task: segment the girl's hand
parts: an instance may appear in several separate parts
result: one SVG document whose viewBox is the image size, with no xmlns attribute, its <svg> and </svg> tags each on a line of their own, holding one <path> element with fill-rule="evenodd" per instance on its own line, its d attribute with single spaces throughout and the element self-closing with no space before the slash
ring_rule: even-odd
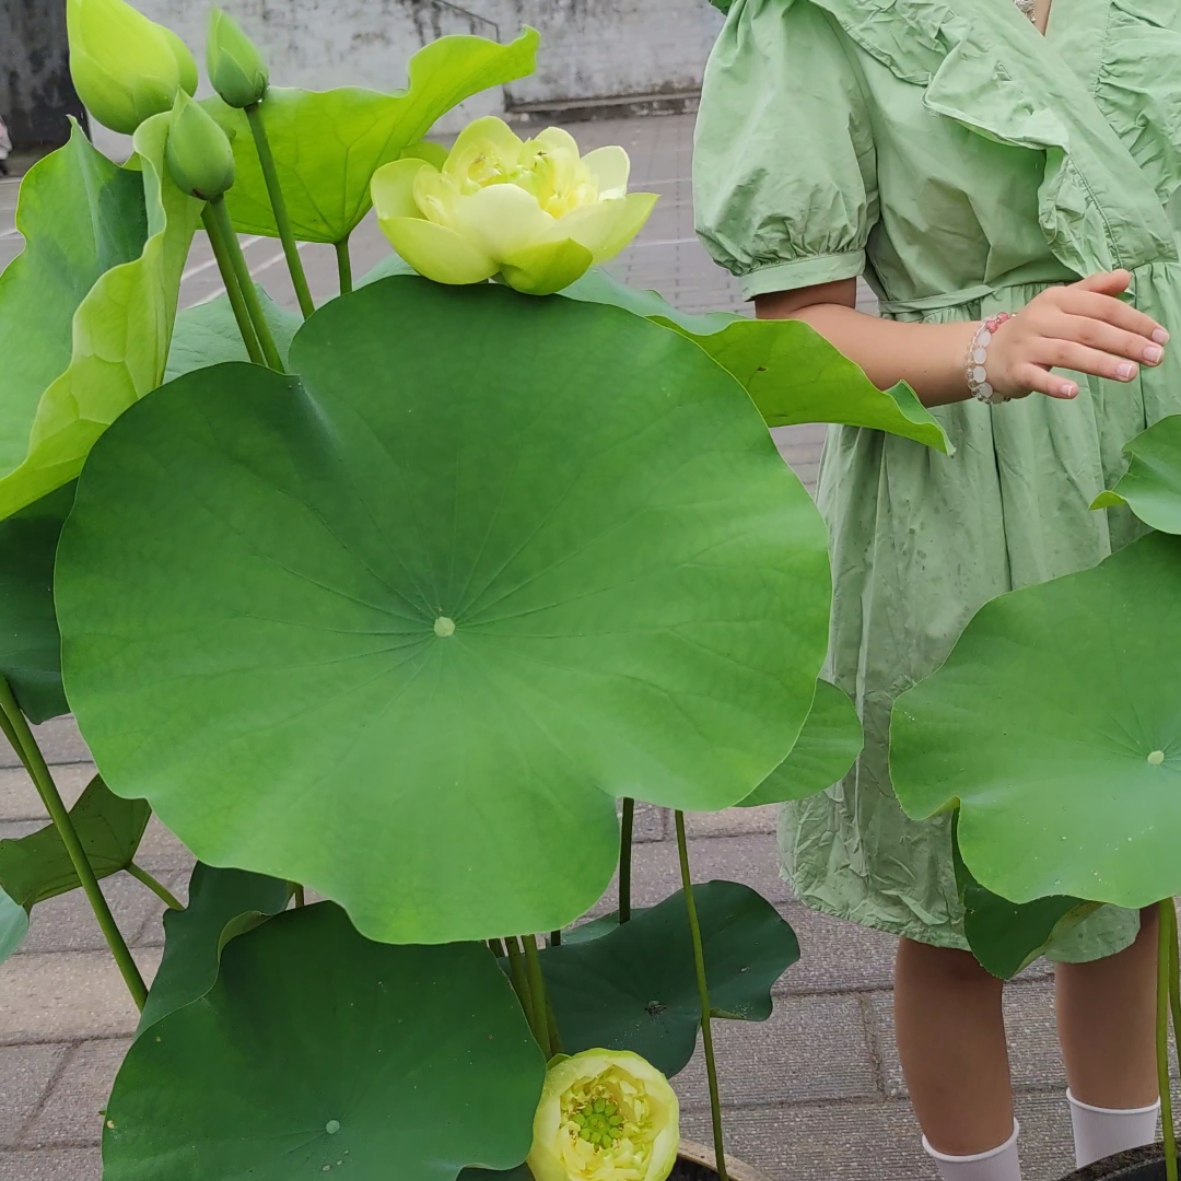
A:
<svg viewBox="0 0 1181 1181">
<path fill-rule="evenodd" d="M 1134 380 L 1140 364 L 1159 365 L 1169 334 L 1160 324 L 1115 297 L 1126 290 L 1132 278 L 1126 269 L 1108 273 L 1098 273 L 1072 285 L 1051 288 L 1036 296 L 1017 316 L 1000 326 L 988 351 L 985 368 L 992 387 L 1008 398 L 1019 398 L 1035 392 L 1066 400 L 1078 395 L 1078 384 L 1050 371 L 1056 367 L 1126 382 Z"/>
</svg>

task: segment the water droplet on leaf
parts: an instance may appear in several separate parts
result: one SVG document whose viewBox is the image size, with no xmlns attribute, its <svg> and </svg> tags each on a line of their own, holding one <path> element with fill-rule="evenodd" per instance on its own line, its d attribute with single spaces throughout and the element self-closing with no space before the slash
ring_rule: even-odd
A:
<svg viewBox="0 0 1181 1181">
<path fill-rule="evenodd" d="M 1165 758 L 1163 750 L 1153 750 L 1147 757 L 1147 761 L 1149 765 L 1156 766 L 1163 764 Z"/>
<path fill-rule="evenodd" d="M 435 634 L 441 638 L 449 637 L 453 635 L 456 629 L 455 621 L 450 618 L 445 616 L 439 616 L 434 623 L 434 628 Z"/>
<path fill-rule="evenodd" d="M 330 1119 L 325 1126 L 326 1134 L 333 1135 L 339 1132 L 342 1124 L 336 1119 Z"/>
</svg>

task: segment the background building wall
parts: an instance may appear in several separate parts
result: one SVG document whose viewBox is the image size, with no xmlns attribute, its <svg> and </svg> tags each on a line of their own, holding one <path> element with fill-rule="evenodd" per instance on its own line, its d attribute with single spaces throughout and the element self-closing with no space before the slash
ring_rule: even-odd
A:
<svg viewBox="0 0 1181 1181">
<path fill-rule="evenodd" d="M 425 44 L 447 33 L 468 33 L 508 42 L 527 24 L 542 32 L 537 75 L 474 99 L 450 115 L 438 130 L 453 131 L 477 115 L 534 106 L 594 103 L 603 100 L 635 100 L 691 94 L 699 89 L 704 62 L 723 18 L 706 0 L 457 0 L 222 0 L 221 6 L 235 15 L 268 52 L 274 83 L 320 89 L 352 85 L 388 90 L 405 86 L 408 59 Z M 179 33 L 202 62 L 208 0 L 135 0 L 137 8 Z M 126 144 L 96 129 L 100 144 L 112 152 L 127 151 Z M 4 3 L 42 4 L 46 0 L 0 0 Z"/>
<path fill-rule="evenodd" d="M 63 143 L 69 135 L 68 114 L 82 116 L 82 110 L 69 79 L 65 22 L 65 0 L 0 0 L 0 114 L 7 124 L 17 149 L 38 145 Z"/>
</svg>

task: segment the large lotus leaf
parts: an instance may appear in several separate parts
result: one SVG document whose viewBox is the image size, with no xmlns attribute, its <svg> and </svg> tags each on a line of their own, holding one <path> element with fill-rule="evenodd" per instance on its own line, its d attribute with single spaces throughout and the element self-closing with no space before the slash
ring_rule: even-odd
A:
<svg viewBox="0 0 1181 1181">
<path fill-rule="evenodd" d="M 69 712 L 61 682 L 60 645 L 52 591 L 53 568 L 59 534 L 73 501 L 74 486 L 72 482 L 0 522 L 0 671 L 7 679 L 24 713 L 35 723 Z"/>
<path fill-rule="evenodd" d="M 1155 529 L 1174 534 L 1181 534 L 1181 414 L 1162 420 L 1127 444 L 1124 450 L 1129 457 L 1128 470 L 1112 491 L 1103 493 L 1094 503 L 1095 508 L 1126 504 L 1146 523 Z"/>
<path fill-rule="evenodd" d="M 165 379 L 170 381 L 191 371 L 230 361 L 248 361 L 248 354 L 227 296 L 223 295 L 214 300 L 182 310 L 177 316 Z M 262 287 L 256 284 L 259 299 L 283 363 L 287 364 L 291 341 L 302 322 L 302 317 L 276 304 Z"/>
<path fill-rule="evenodd" d="M 1136 908 L 1181 892 L 1181 867 L 1176 856 L 1181 830 L 1181 539 L 1152 533 L 1084 572 L 1007 594 L 989 603 L 972 619 L 943 668 L 900 697 L 893 712 L 891 770 L 899 800 L 911 817 L 924 818 L 960 803 L 959 842 L 965 863 L 982 886 L 1017 903 L 1060 894 Z"/>
<path fill-rule="evenodd" d="M 370 209 L 370 181 L 375 171 L 421 139 L 441 116 L 475 93 L 510 82 L 534 71 L 539 35 L 530 28 L 507 46 L 474 36 L 445 36 L 420 49 L 409 61 L 409 88 L 388 94 L 353 87 L 321 92 L 271 86 L 260 108 L 296 238 L 331 244 L 346 239 Z M 202 103 L 232 138 L 237 178 L 226 198 L 235 226 L 242 231 L 277 236 L 273 213 L 246 114 L 213 97 Z"/>
<path fill-rule="evenodd" d="M 298 881 L 344 904 L 363 933 L 392 942 L 438 942 L 565 926 L 599 898 L 618 860 L 617 796 L 683 809 L 721 809 L 746 796 L 789 751 L 808 712 L 827 639 L 829 576 L 824 527 L 807 493 L 783 464 L 743 390 L 687 340 L 613 308 L 526 297 L 499 287 L 447 288 L 414 278 L 390 278 L 324 306 L 298 332 L 290 358 L 299 378 L 232 364 L 190 374 L 144 400 L 91 456 L 59 548 L 56 586 L 67 695 L 113 790 L 150 799 L 164 821 L 203 860 Z"/>
<path fill-rule="evenodd" d="M 883 392 L 871 383 L 865 373 L 808 325 L 798 320 L 756 320 L 723 313 L 695 316 L 679 312 L 653 291 L 638 292 L 619 283 L 601 270 L 593 270 L 561 293 L 564 297 L 619 306 L 671 328 L 693 340 L 746 387 L 769 427 L 814 423 L 838 423 L 881 430 L 915 440 L 949 455 L 954 451 L 945 431 L 904 382 Z"/>
<path fill-rule="evenodd" d="M 232 869 L 216 869 L 198 862 L 190 879 L 188 905 L 183 911 L 170 910 L 164 915 L 165 945 L 163 958 L 140 1018 L 140 1032 L 170 1013 L 207 994 L 216 982 L 222 949 L 233 938 L 285 909 L 292 894 L 289 883 L 273 878 Z"/>
<path fill-rule="evenodd" d="M 822 679 L 817 682 L 813 705 L 795 746 L 787 757 L 750 796 L 740 802 L 741 806 L 756 806 L 806 798 L 835 784 L 846 774 L 862 750 L 864 738 L 860 721 L 853 703 L 845 692 Z"/>
<path fill-rule="evenodd" d="M 111 794 L 100 777 L 95 776 L 71 809 L 70 814 L 84 850 L 98 878 L 102 878 L 127 868 L 132 862 L 151 814 L 149 805 L 142 799 L 124 799 Z M 67 851 L 55 826 L 49 825 L 25 837 L 0 841 L 0 886 L 15 902 L 28 909 L 41 902 L 81 886 Z"/>
<path fill-rule="evenodd" d="M 958 813 L 953 824 L 953 860 L 959 897 L 964 908 L 964 924 L 965 936 L 974 955 L 985 969 L 1001 979 L 1010 979 L 1042 955 L 1055 937 L 1062 934 L 1094 912 L 1100 904 L 1086 902 L 1070 896 L 1056 895 L 1020 904 L 1011 902 L 988 890 L 977 882 L 964 862 L 958 846 Z"/>
<path fill-rule="evenodd" d="M 598 1047 L 636 1051 L 670 1077 L 683 1069 L 693 1054 L 702 1015 L 684 893 L 680 891 L 595 939 L 552 947 L 542 952 L 541 959 L 565 1054 Z M 771 987 L 800 954 L 796 935 L 770 903 L 746 886 L 725 880 L 693 886 L 702 934 L 711 1005 L 716 1015 L 759 1022 L 771 1016 Z"/>
<path fill-rule="evenodd" d="M 77 126 L 68 145 L 31 170 L 22 186 L 16 221 L 26 238 L 26 248 L 0 278 L 0 462 L 0 519 L 76 478 L 93 443 L 126 408 L 159 384 L 165 370 L 181 275 L 201 206 L 174 186 L 162 166 L 169 118 L 165 113 L 143 123 L 134 136 L 136 154 L 126 169 L 118 169 L 91 146 Z"/>
<path fill-rule="evenodd" d="M 10 898 L 4 890 L 0 887 L 0 964 L 17 950 L 29 932 L 29 916 L 25 908 Z"/>
<path fill-rule="evenodd" d="M 131 1045 L 107 1106 L 103 1147 L 104 1181 L 302 1181 L 337 1174 L 361 1181 L 452 1181 L 467 1164 L 504 1169 L 520 1164 L 528 1152 L 546 1065 L 511 988 L 486 948 L 478 944 L 397 947 L 367 941 L 353 929 L 343 911 L 329 902 L 286 912 L 225 945 L 218 982 L 204 996 L 162 1018 Z"/>
</svg>

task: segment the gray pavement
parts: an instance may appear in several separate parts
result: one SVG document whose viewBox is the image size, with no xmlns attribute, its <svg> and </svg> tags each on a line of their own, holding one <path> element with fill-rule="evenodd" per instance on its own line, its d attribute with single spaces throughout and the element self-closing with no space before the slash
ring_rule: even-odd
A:
<svg viewBox="0 0 1181 1181">
<path fill-rule="evenodd" d="M 777 873 L 774 809 L 750 809 L 690 818 L 694 877 L 746 881 L 772 900 L 797 929 L 804 956 L 777 985 L 775 1014 L 764 1024 L 719 1023 L 717 1036 L 731 1153 L 762 1169 L 774 1181 L 897 1181 L 932 1178 L 908 1104 L 892 1038 L 891 991 L 893 939 L 809 912 L 795 902 Z M 101 1110 L 136 1017 L 83 898 L 77 893 L 39 907 L 23 949 L 0 968 L 0 1181 L 99 1181 Z M 640 238 L 611 268 L 631 285 L 654 288 L 686 311 L 743 310 L 735 285 L 709 260 L 693 236 L 690 176 L 691 116 L 577 124 L 572 129 L 584 147 L 622 143 L 633 156 L 633 186 L 661 192 L 663 200 Z M 1051 983 L 1036 969 L 1008 989 L 1007 1010 L 1027 1181 L 1052 1181 L 1070 1169 L 1069 1125 L 1061 1066 L 1054 1041 Z M 679 886 L 671 817 L 646 807 L 637 819 L 636 904 L 652 904 Z M 161 906 L 140 884 L 121 875 L 104 883 L 115 913 L 147 975 L 158 965 L 162 941 Z M 44 823 L 40 804 L 10 751 L 0 753 L 0 836 L 21 836 Z M 92 773 L 88 753 L 68 718 L 40 727 L 45 749 L 65 794 L 73 800 Z M 182 897 L 192 858 L 155 820 L 144 842 L 142 863 Z M 800 427 L 774 432 L 781 452 L 809 487 L 814 484 L 823 427 Z M 253 238 L 244 244 L 250 267 L 278 300 L 296 306 L 276 242 Z M 686 1134 L 709 1140 L 708 1100 L 700 1055 L 676 1081 L 684 1101 Z M 222 290 L 206 242 L 197 241 L 181 296 L 186 305 L 215 297 Z M 329 249 L 310 245 L 303 250 L 314 296 L 322 299 L 335 292 L 335 263 Z M 354 236 L 354 268 L 361 275 L 387 252 L 371 217 Z M 0 181 L 0 266 L 21 246 L 11 226 L 16 183 Z"/>
</svg>

